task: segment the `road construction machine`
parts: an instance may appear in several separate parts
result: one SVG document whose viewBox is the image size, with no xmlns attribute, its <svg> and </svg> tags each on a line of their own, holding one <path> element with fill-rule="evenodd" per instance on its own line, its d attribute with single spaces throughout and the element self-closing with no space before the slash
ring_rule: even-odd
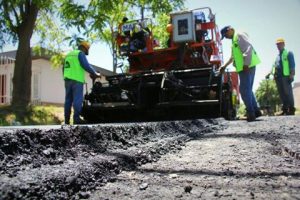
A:
<svg viewBox="0 0 300 200">
<path fill-rule="evenodd" d="M 127 121 L 170 120 L 176 120 L 207 117 L 223 117 L 228 120 L 235 119 L 238 100 L 238 78 L 235 72 L 218 73 L 223 61 L 222 46 L 219 31 L 215 21 L 215 17 L 210 8 L 206 7 L 185 11 L 170 13 L 170 24 L 166 27 L 170 37 L 166 48 L 159 48 L 157 40 L 153 36 L 151 19 L 124 21 L 120 24 L 116 38 L 119 54 L 127 58 L 128 64 L 126 72 L 106 77 L 107 83 L 95 81 L 90 93 L 86 94 L 82 112 L 82 116 L 89 123 Z"/>
</svg>

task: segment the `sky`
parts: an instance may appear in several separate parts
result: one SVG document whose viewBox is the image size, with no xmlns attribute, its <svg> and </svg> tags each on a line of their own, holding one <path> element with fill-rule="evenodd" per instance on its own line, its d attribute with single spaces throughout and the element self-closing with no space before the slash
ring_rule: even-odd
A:
<svg viewBox="0 0 300 200">
<path fill-rule="evenodd" d="M 278 53 L 275 42 L 277 38 L 281 37 L 285 39 L 286 43 L 286 49 L 293 52 L 294 54 L 296 65 L 296 71 L 295 82 L 300 82 L 300 55 L 300 0 L 253 0 L 249 1 L 243 0 L 187 0 L 185 3 L 185 7 L 189 9 L 194 9 L 204 7 L 210 7 L 215 15 L 216 13 L 216 22 L 220 29 L 226 25 L 230 25 L 236 29 L 246 32 L 249 36 L 250 41 L 261 59 L 261 63 L 257 66 L 254 86 L 254 90 L 258 89 L 259 84 L 270 70 L 275 59 Z M 94 43 L 91 47 L 88 59 L 90 63 L 112 71 L 112 57 L 109 49 L 107 45 L 98 43 Z M 223 43 L 224 63 L 229 59 L 231 50 L 231 41 L 224 38 Z M 11 50 L 15 47 L 7 46 L 3 50 Z"/>
</svg>

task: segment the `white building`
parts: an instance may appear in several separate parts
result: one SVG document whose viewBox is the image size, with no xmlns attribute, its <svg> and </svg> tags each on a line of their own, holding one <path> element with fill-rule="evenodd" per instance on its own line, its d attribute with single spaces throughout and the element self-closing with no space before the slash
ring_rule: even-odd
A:
<svg viewBox="0 0 300 200">
<path fill-rule="evenodd" d="M 295 106 L 296 108 L 300 108 L 300 82 L 296 82 L 296 84 L 295 82 L 293 88 L 294 100 Z"/>
<path fill-rule="evenodd" d="M 65 91 L 64 90 L 64 83 L 62 75 L 62 68 L 56 68 L 56 69 L 51 66 L 50 57 L 48 56 L 42 56 L 32 55 L 32 69 L 31 100 L 33 104 L 55 104 L 62 105 L 64 102 Z M 10 104 L 12 97 L 12 92 L 13 86 L 12 81 L 14 70 L 14 66 L 16 51 L 10 51 L 6 52 L 0 53 L 0 104 Z M 92 66 L 104 76 L 113 75 L 113 72 L 96 66 Z M 86 75 L 87 88 L 85 85 L 84 87 L 86 93 L 86 88 L 90 89 L 92 86 L 92 81 L 87 72 Z"/>
</svg>

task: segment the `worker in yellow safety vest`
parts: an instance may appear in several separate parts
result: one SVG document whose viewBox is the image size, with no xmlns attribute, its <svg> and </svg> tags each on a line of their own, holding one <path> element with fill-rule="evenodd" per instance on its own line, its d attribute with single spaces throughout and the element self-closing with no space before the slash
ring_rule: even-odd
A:
<svg viewBox="0 0 300 200">
<path fill-rule="evenodd" d="M 80 114 L 82 109 L 83 97 L 83 86 L 85 82 L 85 71 L 89 72 L 92 76 L 97 77 L 101 77 L 100 73 L 96 72 L 94 68 L 88 63 L 86 56 L 89 52 L 90 44 L 85 41 L 80 42 L 77 50 L 74 50 L 68 53 L 64 61 L 63 71 L 63 75 L 65 83 L 65 97 L 64 112 L 65 124 L 70 124 L 71 107 L 73 106 L 74 110 L 73 121 L 74 124 L 81 124 L 85 122 L 80 118 Z"/>
<path fill-rule="evenodd" d="M 278 115 L 294 115 L 295 113 L 294 100 L 292 86 L 292 82 L 294 81 L 295 71 L 295 63 L 294 56 L 292 52 L 285 49 L 285 40 L 282 38 L 278 38 L 276 41 L 277 48 L 279 52 L 278 56 L 277 56 L 274 64 L 272 67 L 272 71 L 265 77 L 268 78 L 272 74 L 274 77 L 279 94 L 282 104 L 282 112 Z"/>
<path fill-rule="evenodd" d="M 220 72 L 223 73 L 226 67 L 232 63 L 235 67 L 236 71 L 238 72 L 239 76 L 240 83 L 239 88 L 243 102 L 245 103 L 247 114 L 247 122 L 255 121 L 256 118 L 262 115 L 260 110 L 258 107 L 255 96 L 253 92 L 253 86 L 255 75 L 256 65 L 260 63 L 260 60 L 256 52 L 253 47 L 250 43 L 248 37 L 247 33 L 237 32 L 232 26 L 225 26 L 221 31 L 222 38 L 232 39 L 232 54 L 230 59 L 220 68 Z"/>
</svg>

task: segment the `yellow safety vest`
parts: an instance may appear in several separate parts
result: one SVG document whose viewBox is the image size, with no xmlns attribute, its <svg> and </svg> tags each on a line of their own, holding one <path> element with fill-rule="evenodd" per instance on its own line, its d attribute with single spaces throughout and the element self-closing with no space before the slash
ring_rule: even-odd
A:
<svg viewBox="0 0 300 200">
<path fill-rule="evenodd" d="M 290 74 L 290 67 L 288 59 L 288 51 L 284 49 L 282 53 L 281 58 L 283 70 L 283 76 L 289 76 Z M 278 57 L 278 62 L 275 61 L 275 65 L 274 63 L 272 72 L 275 73 L 275 69 L 276 65 L 280 65 L 279 61 L 281 60 Z"/>
<path fill-rule="evenodd" d="M 233 37 L 232 44 L 232 48 L 233 56 L 236 68 L 236 71 L 239 72 L 243 71 L 244 61 L 243 54 L 238 43 L 238 37 L 236 33 L 235 33 Z M 256 53 L 254 49 L 252 51 L 251 63 L 249 67 L 253 67 L 260 63 L 260 60 Z"/>
<path fill-rule="evenodd" d="M 85 71 L 81 65 L 78 57 L 80 52 L 82 51 L 78 50 L 74 50 L 67 54 L 64 64 L 64 78 L 65 78 L 77 81 L 83 83 L 85 82 Z"/>
</svg>

